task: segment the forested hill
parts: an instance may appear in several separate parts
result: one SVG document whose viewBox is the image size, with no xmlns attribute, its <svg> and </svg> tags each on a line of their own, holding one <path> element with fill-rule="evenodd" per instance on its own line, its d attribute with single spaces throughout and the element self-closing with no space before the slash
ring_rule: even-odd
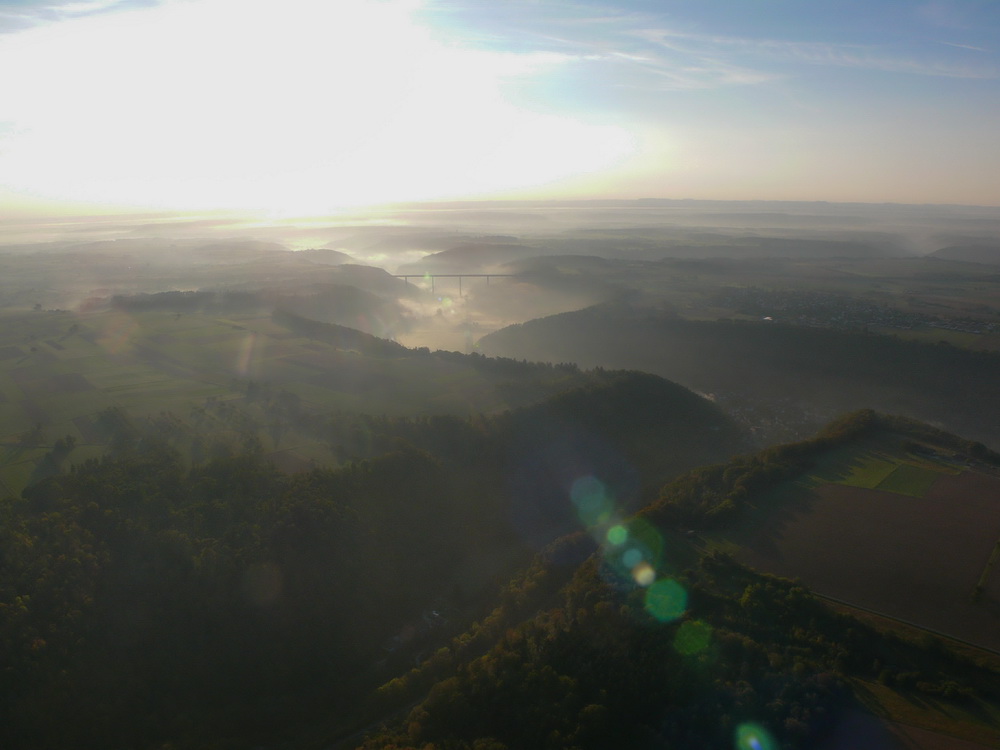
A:
<svg viewBox="0 0 1000 750">
<path fill-rule="evenodd" d="M 244 453 L 197 461 L 192 467 L 170 444 L 170 435 L 138 434 L 119 413 L 121 439 L 110 443 L 111 455 L 74 466 L 0 502 L 0 638 L 4 659 L 0 680 L 0 747 L 191 748 L 270 745 L 291 728 L 321 720 L 350 726 L 376 685 L 408 669 L 414 659 L 478 615 L 501 581 L 557 536 L 583 527 L 596 514 L 626 513 L 643 491 L 701 463 L 723 461 L 744 445 L 741 433 L 709 402 L 658 377 L 636 373 L 596 373 L 591 385 L 506 414 L 490 417 L 354 418 L 346 428 L 363 436 L 371 459 L 290 475 L 277 470 L 251 442 Z"/>
<path fill-rule="evenodd" d="M 402 356 L 410 351 L 396 342 L 374 336 L 355 329 L 335 324 L 321 322 L 295 314 L 286 310 L 275 310 L 272 314 L 273 320 L 298 335 L 322 341 L 343 350 L 355 350 L 370 356 Z"/>
<path fill-rule="evenodd" d="M 881 669 L 888 674 L 905 673 L 922 687 L 919 700 L 943 701 L 950 710 L 997 701 L 997 672 L 944 651 L 932 642 L 916 643 L 876 629 L 852 617 L 833 612 L 797 583 L 754 573 L 723 554 L 693 559 L 680 571 L 675 553 L 659 569 L 669 571 L 646 589 L 622 578 L 597 556 L 584 564 L 565 588 L 542 611 L 518 625 L 502 629 L 485 655 L 468 657 L 467 643 L 474 643 L 479 631 L 455 640 L 450 649 L 440 651 L 420 670 L 385 686 L 379 694 L 387 707 L 410 699 L 428 679 L 438 679 L 401 722 L 373 733 L 363 745 L 364 750 L 439 748 L 504 750 L 508 748 L 707 748 L 902 748 L 874 718 L 858 719 L 863 709 L 852 695 L 852 685 L 861 680 L 875 681 Z M 511 609 L 558 577 L 558 567 L 541 565 L 508 593 Z M 493 615 L 501 622 L 504 609 Z"/>
<path fill-rule="evenodd" d="M 364 750 L 439 747 L 459 750 L 521 748 L 810 748 L 906 748 L 866 710 L 894 717 L 901 705 L 919 706 L 926 726 L 993 747 L 1000 739 L 1000 727 L 993 717 L 1000 706 L 1000 673 L 981 656 L 962 656 L 930 635 L 883 620 L 862 621 L 822 602 L 800 582 L 753 571 L 720 548 L 739 549 L 733 539 L 689 530 L 692 522 L 702 529 L 725 523 L 735 532 L 752 531 L 761 520 L 751 512 L 771 490 L 791 477 L 840 462 L 855 466 L 874 445 L 883 459 L 890 445 L 950 482 L 956 465 L 990 472 L 1000 458 L 980 445 L 908 420 L 859 411 L 836 422 L 815 438 L 695 471 L 667 485 L 659 502 L 634 516 L 595 517 L 588 534 L 560 540 L 509 586 L 492 615 L 433 655 L 422 667 L 381 687 L 376 705 L 397 720 L 366 738 Z M 941 582 L 924 580 L 915 565 L 891 570 L 894 587 L 907 588 L 907 579 L 933 599 Z M 899 545 L 892 537 L 901 530 L 887 525 L 878 539 L 882 550 Z M 968 602 L 965 577 L 952 586 Z M 954 516 L 967 497 L 950 498 Z M 799 503 L 790 516 L 807 515 L 811 510 Z M 597 548 L 574 572 L 573 561 Z M 848 546 L 844 556 L 870 553 Z M 923 504 L 906 497 L 916 514 Z M 821 559 L 813 546 L 804 554 Z"/>
<path fill-rule="evenodd" d="M 518 438 L 508 441 L 535 463 L 543 456 L 555 461 L 554 451 L 565 451 L 568 444 L 580 455 L 593 454 L 593 461 L 627 469 L 641 486 L 656 490 L 656 477 L 677 475 L 681 466 L 701 465 L 714 461 L 713 456 L 738 454 L 750 448 L 748 437 L 716 405 L 681 386 L 646 372 L 604 373 L 605 382 L 572 389 L 536 405 L 512 411 L 498 419 L 498 425 Z M 588 473 L 581 465 L 577 473 Z"/>
<path fill-rule="evenodd" d="M 889 336 L 759 322 L 686 320 L 651 309 L 639 309 L 615 303 L 535 320 L 503 329 L 481 339 L 478 346 L 486 354 L 546 361 L 571 361 L 585 367 L 601 366 L 649 371 L 696 390 L 725 397 L 737 394 L 744 403 L 781 402 L 830 418 L 844 412 L 867 408 L 909 416 L 991 444 L 1000 444 L 1000 428 L 992 416 L 1000 410 L 1000 391 L 994 387 L 1000 370 L 1000 353 L 967 351 L 947 344 L 922 343 Z"/>
</svg>

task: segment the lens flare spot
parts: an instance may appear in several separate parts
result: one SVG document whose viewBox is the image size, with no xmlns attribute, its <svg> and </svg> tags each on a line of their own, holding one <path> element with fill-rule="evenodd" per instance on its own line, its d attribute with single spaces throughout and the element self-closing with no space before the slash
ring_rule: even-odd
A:
<svg viewBox="0 0 1000 750">
<path fill-rule="evenodd" d="M 776 750 L 777 745 L 766 729 L 758 724 L 752 723 L 739 724 L 735 731 L 735 746 L 736 750 Z"/>
<path fill-rule="evenodd" d="M 605 486 L 598 480 L 590 475 L 576 480 L 570 490 L 570 497 L 576 507 L 582 523 L 588 527 L 598 526 L 607 522 L 614 511 L 614 503 L 608 496 Z"/>
<path fill-rule="evenodd" d="M 637 548 L 631 548 L 624 553 L 622 557 L 622 561 L 627 568 L 634 569 L 644 562 L 642 551 Z"/>
<path fill-rule="evenodd" d="M 604 558 L 607 571 L 620 579 L 635 581 L 635 568 L 644 562 L 653 570 L 660 570 L 663 560 L 663 548 L 664 544 L 662 536 L 656 528 L 642 519 L 632 519 L 625 523 L 613 525 L 606 534 L 610 542 L 604 549 Z"/>
<path fill-rule="evenodd" d="M 680 625 L 674 639 L 674 647 L 677 652 L 686 656 L 693 656 L 707 649 L 710 644 L 712 631 L 711 625 L 700 621 L 687 621 Z"/>
<path fill-rule="evenodd" d="M 250 331 L 247 335 L 241 345 L 237 358 L 235 368 L 237 373 L 241 376 L 245 377 L 250 374 L 251 366 L 256 350 L 257 340 L 257 336 L 256 332 Z"/>
<path fill-rule="evenodd" d="M 686 610 L 687 596 L 685 589 L 676 581 L 672 579 L 662 579 L 652 584 L 647 590 L 645 598 L 645 608 L 653 617 L 662 622 L 668 622 L 680 618 Z"/>
<path fill-rule="evenodd" d="M 132 339 L 139 330 L 138 324 L 128 316 L 122 315 L 115 315 L 105 326 L 96 342 L 112 354 L 122 353 L 130 344 Z"/>
<path fill-rule="evenodd" d="M 628 531 L 626 527 L 620 524 L 612 527 L 607 531 L 606 538 L 609 544 L 615 546 L 619 546 L 625 543 L 628 538 Z"/>
<path fill-rule="evenodd" d="M 656 579 L 656 574 L 654 568 L 647 563 L 643 562 L 635 567 L 632 572 L 633 578 L 639 586 L 647 587 L 653 584 Z"/>
</svg>

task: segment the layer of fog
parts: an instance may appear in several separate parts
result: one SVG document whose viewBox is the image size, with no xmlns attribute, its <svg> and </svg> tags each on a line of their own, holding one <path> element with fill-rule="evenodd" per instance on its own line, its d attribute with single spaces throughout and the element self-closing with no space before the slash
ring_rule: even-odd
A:
<svg viewBox="0 0 1000 750">
<path fill-rule="evenodd" d="M 508 324 L 577 309 L 617 297 L 651 293 L 657 275 L 676 273 L 668 260 L 726 258 L 743 263 L 776 257 L 812 261 L 825 258 L 890 259 L 935 254 L 958 261 L 1000 262 L 1000 208 L 806 203 L 681 201 L 594 201 L 427 204 L 308 219 L 278 220 L 247 216 L 149 214 L 128 216 L 29 218 L 7 221 L 0 229 L 0 257 L 6 269 L 0 284 L 0 306 L 85 309 L 119 296 L 174 291 L 259 292 L 261 308 L 279 305 L 327 322 L 347 325 L 412 346 L 470 351 L 479 337 Z"/>
</svg>

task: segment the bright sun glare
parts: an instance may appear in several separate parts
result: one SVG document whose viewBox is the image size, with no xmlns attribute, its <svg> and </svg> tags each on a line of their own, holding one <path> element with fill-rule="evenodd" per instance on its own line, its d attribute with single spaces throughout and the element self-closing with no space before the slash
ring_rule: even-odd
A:
<svg viewBox="0 0 1000 750">
<path fill-rule="evenodd" d="M 621 162 L 633 149 L 632 136 L 622 128 L 527 111 L 504 95 L 520 78 L 573 62 L 556 55 L 500 53 L 453 46 L 438 39 L 416 19 L 416 2 L 353 0 L 287 0 L 279 4 L 249 0 L 171 0 L 155 7 L 61 22 L 0 38 L 0 70 L 19 71 L 0 82 L 0 185 L 46 197 L 170 208 L 257 208 L 304 214 L 363 204 L 493 194 L 504 190 L 536 187 L 571 176 L 589 174 Z"/>
</svg>

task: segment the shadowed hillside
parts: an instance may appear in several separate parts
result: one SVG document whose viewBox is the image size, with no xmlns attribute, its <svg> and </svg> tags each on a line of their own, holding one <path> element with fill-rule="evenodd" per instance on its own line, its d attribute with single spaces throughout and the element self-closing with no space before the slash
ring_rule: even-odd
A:
<svg viewBox="0 0 1000 750">
<path fill-rule="evenodd" d="M 767 501 L 777 488 L 805 471 L 843 472 L 846 452 L 858 457 L 891 441 L 899 472 L 892 491 L 918 493 L 911 465 L 946 478 L 956 471 L 988 475 L 1000 462 L 1000 457 L 976 445 L 918 423 L 862 412 L 842 419 L 808 442 L 783 446 L 686 475 L 665 487 L 660 501 L 634 517 L 595 518 L 584 535 L 561 539 L 509 586 L 497 609 L 477 626 L 435 653 L 420 669 L 384 685 L 377 693 L 380 709 L 406 705 L 389 727 L 373 733 L 362 746 L 367 750 L 408 747 L 501 748 L 530 747 L 576 748 L 641 747 L 877 748 L 895 750 L 911 747 L 908 733 L 867 713 L 924 726 L 926 743 L 947 743 L 958 736 L 971 747 L 992 747 L 999 739 L 997 672 L 977 653 L 969 659 L 927 634 L 885 618 L 861 621 L 810 593 L 803 582 L 757 573 L 736 561 L 748 556 L 730 540 L 755 530 L 760 513 L 779 513 L 795 504 L 788 494 Z M 869 549 L 851 547 L 849 539 L 827 540 L 826 545 L 843 544 L 845 556 L 877 555 L 878 546 L 907 546 L 887 523 L 878 528 L 882 539 Z M 893 567 L 897 587 L 909 582 L 933 598 L 935 588 L 916 564 Z M 844 561 L 815 553 L 820 544 L 813 538 L 798 560 L 812 559 L 835 574 Z M 725 534 L 684 531 L 689 523 L 723 525 Z M 872 589 L 862 572 L 840 570 L 842 579 Z M 930 531 L 940 527 L 940 519 L 924 514 L 918 522 Z M 970 500 L 959 492 L 946 499 L 953 506 Z M 950 582 L 969 601 L 960 575 Z M 895 592 L 883 589 L 884 605 L 889 607 Z M 914 562 L 928 550 L 909 547 Z M 785 538 L 801 532 L 787 523 Z M 816 512 L 796 506 L 796 514 Z M 725 541 L 736 557 L 722 551 Z"/>
<path fill-rule="evenodd" d="M 714 405 L 685 389 L 644 373 L 597 373 L 576 378 L 587 384 L 498 415 L 399 417 L 348 415 L 309 421 L 311 428 L 340 444 L 341 459 L 290 474 L 280 470 L 252 433 L 237 450 L 206 450 L 190 460 L 176 446 L 210 445 L 222 416 L 246 429 L 249 410 L 221 403 L 203 411 L 194 425 L 164 416 L 147 423 L 113 408 L 100 413 L 91 426 L 104 443 L 102 457 L 79 461 L 75 439 L 60 440 L 45 456 L 28 490 L 0 501 L 0 634 L 7 659 L 0 683 L 0 742 L 5 747 L 199 747 L 272 743 L 292 726 L 322 720 L 353 723 L 370 692 L 483 612 L 503 580 L 554 539 L 588 525 L 596 513 L 629 512 L 662 483 L 694 466 L 726 459 L 745 445 L 742 434 Z M 286 395 L 256 386 L 245 405 L 270 404 L 262 414 L 293 421 L 298 405 Z M 536 365 L 468 358 L 477 367 L 535 372 Z M 353 331 L 353 346 L 389 345 Z M 398 348 L 390 362 L 431 357 Z"/>
<path fill-rule="evenodd" d="M 798 437 L 824 418 L 857 408 L 871 408 L 911 416 L 993 444 L 1000 444 L 1000 432 L 993 417 L 1000 409 L 1000 396 L 993 385 L 1000 374 L 1000 355 L 990 352 L 974 352 L 943 344 L 920 343 L 889 336 L 748 321 L 687 321 L 657 310 L 615 303 L 511 326 L 480 339 L 480 350 L 493 355 L 576 362 L 585 367 L 602 366 L 650 371 L 699 391 L 714 394 L 723 405 L 728 399 L 758 404 L 787 403 L 814 417 L 805 421 Z"/>
</svg>

